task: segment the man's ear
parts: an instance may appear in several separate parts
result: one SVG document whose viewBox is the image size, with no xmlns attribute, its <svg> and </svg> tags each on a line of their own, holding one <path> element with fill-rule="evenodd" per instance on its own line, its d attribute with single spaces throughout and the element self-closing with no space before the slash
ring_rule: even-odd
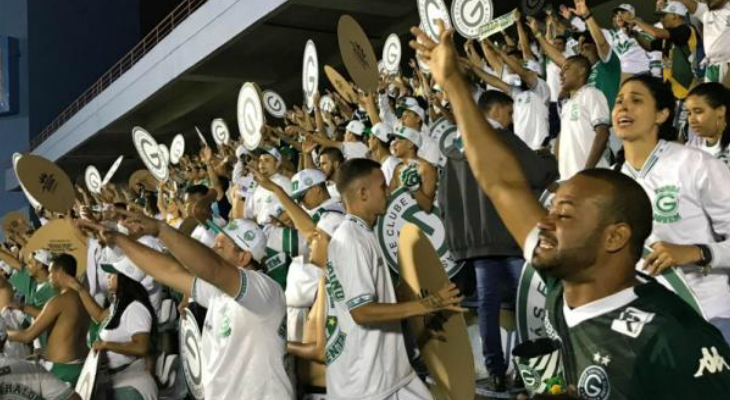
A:
<svg viewBox="0 0 730 400">
<path fill-rule="evenodd" d="M 604 244 L 605 250 L 610 253 L 615 253 L 620 251 L 631 244 L 630 243 L 632 232 L 631 228 L 626 223 L 618 223 L 620 224 L 609 225 L 607 228 L 607 235 Z"/>
</svg>

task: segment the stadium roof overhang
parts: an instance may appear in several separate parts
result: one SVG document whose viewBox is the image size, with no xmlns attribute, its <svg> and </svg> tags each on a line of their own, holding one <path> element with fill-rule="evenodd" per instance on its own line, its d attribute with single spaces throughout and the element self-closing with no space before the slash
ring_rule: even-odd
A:
<svg viewBox="0 0 730 400">
<path fill-rule="evenodd" d="M 304 45 L 309 38 L 316 42 L 321 67 L 328 63 L 343 72 L 337 42 L 337 21 L 342 14 L 350 14 L 363 25 L 378 55 L 386 38 L 392 32 L 400 34 L 404 45 L 409 38 L 408 27 L 418 24 L 417 0 L 218 0 L 206 2 L 125 73 L 49 136 L 33 152 L 55 161 L 73 178 L 81 176 L 87 165 L 95 165 L 103 173 L 120 154 L 126 157 L 117 177 L 125 177 L 143 166 L 134 149 L 130 133 L 133 126 L 142 126 L 152 133 L 160 143 L 169 143 L 177 133 L 183 133 L 189 143 L 196 143 L 194 126 L 208 132 L 211 119 L 221 117 L 226 120 L 233 134 L 237 134 L 236 99 L 241 85 L 248 81 L 256 82 L 264 89 L 273 89 L 282 95 L 288 104 L 301 103 L 301 70 Z M 497 15 L 505 13 L 516 5 L 512 2 L 494 1 Z M 11 169 L 6 171 L 6 190 L 17 189 L 17 181 Z M 320 89 L 324 88 L 326 79 L 321 72 Z"/>
</svg>

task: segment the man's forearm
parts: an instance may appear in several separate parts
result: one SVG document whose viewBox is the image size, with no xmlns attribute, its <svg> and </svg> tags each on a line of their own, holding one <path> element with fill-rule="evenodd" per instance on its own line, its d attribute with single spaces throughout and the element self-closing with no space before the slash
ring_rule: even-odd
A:
<svg viewBox="0 0 730 400">
<path fill-rule="evenodd" d="M 284 190 L 284 189 L 277 185 L 273 192 L 282 205 L 294 224 L 295 228 L 301 232 L 308 232 L 316 229 L 316 225 L 310 216 L 297 204 L 294 201 Z"/>
<path fill-rule="evenodd" d="M 400 303 L 371 303 L 360 306 L 350 312 L 353 318 L 358 325 L 367 325 L 390 322 L 396 322 L 416 316 L 426 315 L 429 311 L 418 301 L 411 301 Z"/>
<path fill-rule="evenodd" d="M 547 39 L 541 34 L 537 34 L 536 37 L 541 47 L 550 60 L 552 60 L 557 66 L 562 67 L 565 63 L 567 59 L 564 54 L 557 49 L 557 48 L 547 41 Z"/>
<path fill-rule="evenodd" d="M 121 235 L 115 241 L 115 245 L 123 251 L 125 255 L 137 266 L 156 280 L 166 286 L 168 286 L 186 295 L 190 296 L 191 288 L 189 282 L 178 281 L 174 276 L 174 271 L 182 268 L 175 260 L 155 250 L 125 236 Z"/>
<path fill-rule="evenodd" d="M 604 34 L 600 26 L 593 15 L 585 20 L 590 33 L 595 43 L 601 59 L 604 60 L 608 59 L 612 50 L 610 45 L 606 39 Z"/>
<path fill-rule="evenodd" d="M 171 254 L 189 271 L 194 275 L 208 282 L 215 284 L 216 269 L 220 268 L 228 268 L 229 266 L 221 259 L 219 255 L 205 245 L 187 236 L 176 229 L 164 223 L 160 223 L 159 238 L 165 245 Z"/>
<path fill-rule="evenodd" d="M 596 127 L 595 135 L 588 158 L 586 162 L 585 168 L 587 169 L 595 167 L 601 159 L 605 150 L 608 141 L 609 135 L 608 128 L 604 125 Z"/>
</svg>

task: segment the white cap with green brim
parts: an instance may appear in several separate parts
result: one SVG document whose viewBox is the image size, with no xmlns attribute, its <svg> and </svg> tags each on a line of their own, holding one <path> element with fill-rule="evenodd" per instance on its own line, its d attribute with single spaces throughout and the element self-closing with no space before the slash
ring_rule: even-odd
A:
<svg viewBox="0 0 730 400">
<path fill-rule="evenodd" d="M 394 129 L 389 123 L 379 122 L 373 126 L 371 132 L 376 138 L 382 142 L 388 142 L 390 138 L 389 137 L 394 133 Z"/>
<path fill-rule="evenodd" d="M 256 223 L 246 219 L 236 219 L 230 221 L 227 225 L 222 228 L 222 232 L 227 236 L 232 239 L 237 246 L 242 249 L 251 253 L 254 259 L 259 263 L 264 258 L 266 251 L 266 236 Z"/>
<path fill-rule="evenodd" d="M 319 184 L 326 182 L 326 177 L 324 173 L 317 169 L 303 169 L 292 177 L 292 192 L 291 197 L 296 200 L 303 198 L 307 191 L 311 188 Z"/>
<path fill-rule="evenodd" d="M 422 138 L 420 132 L 416 130 L 403 125 L 401 125 L 395 129 L 393 136 L 397 139 L 402 139 L 407 140 L 411 142 L 418 148 L 420 148 L 422 144 Z"/>
<path fill-rule="evenodd" d="M 688 14 L 688 10 L 686 6 L 682 3 L 677 1 L 668 1 L 659 13 L 662 14 L 674 14 L 682 16 L 686 16 Z"/>
<path fill-rule="evenodd" d="M 107 273 L 116 274 L 121 274 L 137 282 L 141 282 L 146 276 L 145 272 L 140 269 L 126 257 L 121 258 L 123 259 L 111 264 L 101 264 L 101 269 Z"/>
<path fill-rule="evenodd" d="M 33 258 L 37 261 L 47 266 L 51 264 L 52 258 L 52 254 L 47 250 L 43 249 L 39 249 L 34 252 Z"/>
</svg>

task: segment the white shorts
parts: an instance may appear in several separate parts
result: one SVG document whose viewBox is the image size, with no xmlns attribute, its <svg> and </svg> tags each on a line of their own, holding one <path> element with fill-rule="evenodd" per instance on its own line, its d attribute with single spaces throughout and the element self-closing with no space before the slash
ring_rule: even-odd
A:
<svg viewBox="0 0 730 400">
<path fill-rule="evenodd" d="M 433 400 L 433 397 L 424 383 L 417 376 L 405 386 L 383 400 Z"/>
</svg>

